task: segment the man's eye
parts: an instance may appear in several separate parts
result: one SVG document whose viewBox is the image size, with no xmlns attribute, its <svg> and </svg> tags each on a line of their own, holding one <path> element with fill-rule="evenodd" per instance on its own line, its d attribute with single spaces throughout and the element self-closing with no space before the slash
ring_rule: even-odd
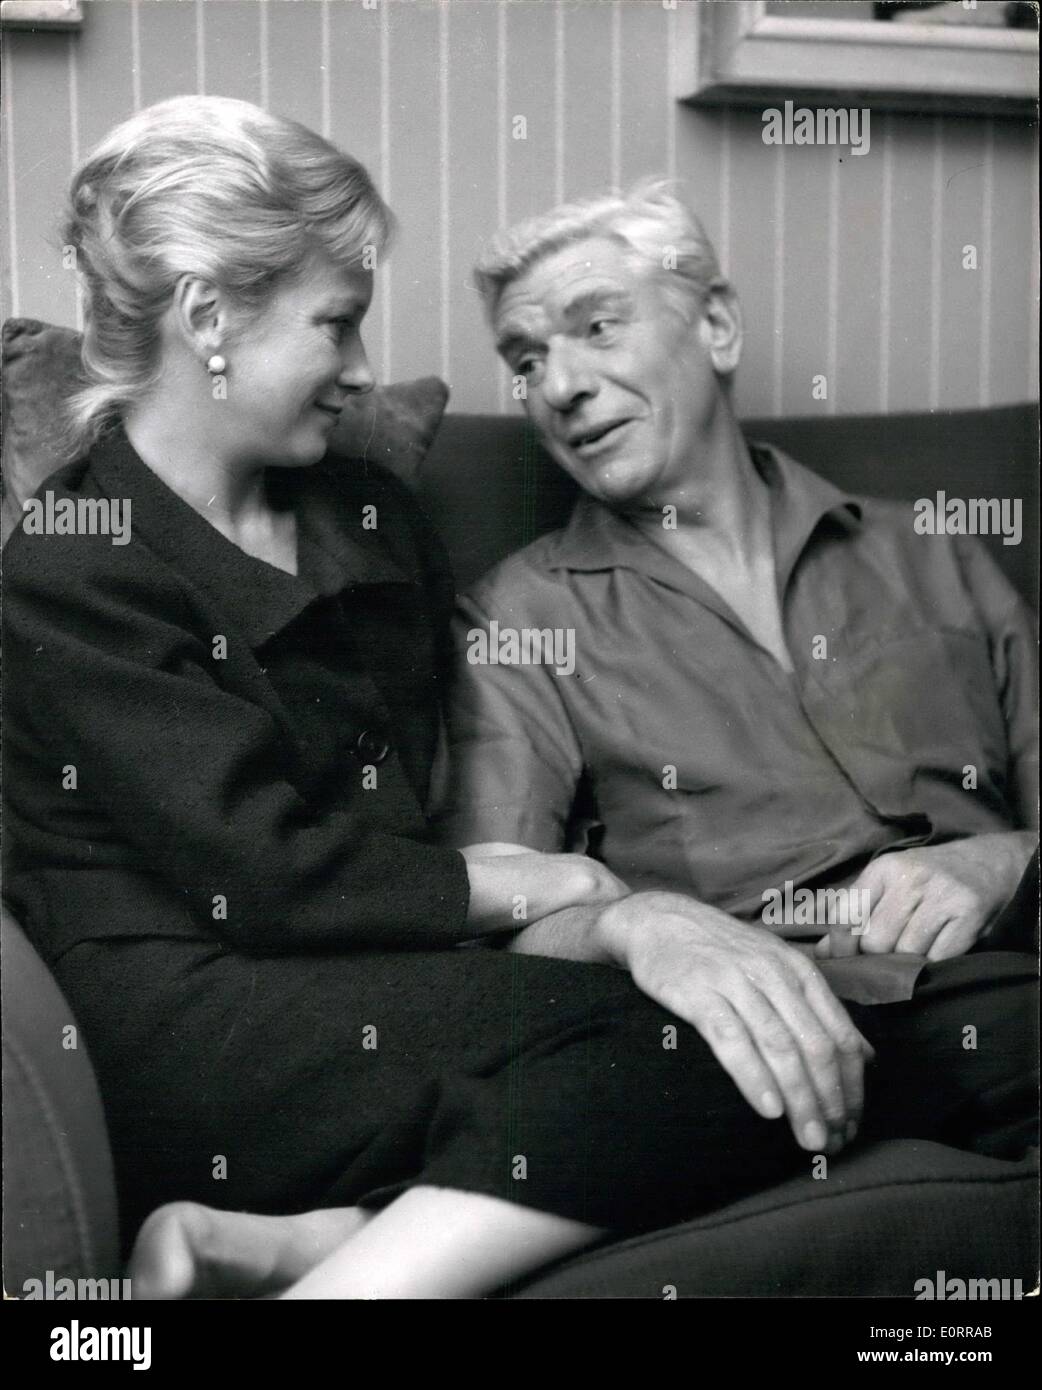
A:
<svg viewBox="0 0 1042 1390">
<path fill-rule="evenodd" d="M 537 357 L 531 356 L 520 359 L 516 365 L 516 373 L 523 376 L 530 382 L 539 375 L 542 367 L 542 360 Z"/>
<path fill-rule="evenodd" d="M 618 320 L 610 317 L 600 317 L 590 321 L 588 328 L 589 335 L 602 340 L 610 338 L 614 335 L 614 331 L 618 324 Z"/>
</svg>

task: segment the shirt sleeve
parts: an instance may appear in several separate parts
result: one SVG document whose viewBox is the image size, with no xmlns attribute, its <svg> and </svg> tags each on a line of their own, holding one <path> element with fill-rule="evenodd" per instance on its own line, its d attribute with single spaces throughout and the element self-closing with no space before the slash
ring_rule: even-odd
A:
<svg viewBox="0 0 1042 1390">
<path fill-rule="evenodd" d="M 102 808 L 110 844 L 99 843 L 90 862 L 100 867 L 116 845 L 128 868 L 152 873 L 183 896 L 202 925 L 241 949 L 274 952 L 378 946 L 447 946 L 465 938 L 469 892 L 465 861 L 455 851 L 371 826 L 359 811 L 315 817 L 288 776 L 285 733 L 272 713 L 216 683 L 209 648 L 182 613 L 188 605 L 173 578 L 164 585 L 130 572 L 130 566 L 77 586 L 73 576 L 47 580 L 48 568 L 21 566 L 5 596 L 5 739 L 11 740 L 8 785 L 20 821 L 62 830 L 54 800 L 41 799 L 40 785 L 59 787 L 63 765 L 75 765 L 78 789 L 89 805 Z M 228 904 L 224 919 L 212 912 L 216 894 Z"/>
<path fill-rule="evenodd" d="M 447 765 L 436 780 L 439 791 L 434 820 L 444 843 L 462 845 L 497 841 L 522 844 L 544 852 L 560 852 L 565 846 L 567 827 L 583 765 L 581 747 L 562 698 L 560 683 L 575 676 L 556 675 L 553 665 L 494 662 L 487 659 L 498 648 L 492 627 L 493 615 L 473 597 L 460 598 L 452 626 L 456 661 L 447 717 Z"/>
<path fill-rule="evenodd" d="M 964 575 L 988 637 L 993 670 L 1006 726 L 1010 753 L 1009 784 L 1020 827 L 1038 832 L 1038 792 L 1039 758 L 1038 713 L 1039 704 L 1037 624 L 1031 611 L 998 566 L 984 544 L 974 538 L 960 539 L 957 548 Z"/>
</svg>

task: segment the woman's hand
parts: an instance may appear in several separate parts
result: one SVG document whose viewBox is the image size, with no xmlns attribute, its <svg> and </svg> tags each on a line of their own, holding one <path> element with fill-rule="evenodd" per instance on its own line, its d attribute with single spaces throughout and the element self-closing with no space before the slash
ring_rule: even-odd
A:
<svg viewBox="0 0 1042 1390">
<path fill-rule="evenodd" d="M 469 924 L 483 930 L 517 929 L 564 909 L 582 905 L 603 906 L 625 896 L 629 890 L 611 871 L 597 861 L 579 854 L 543 854 L 515 844 L 486 843 L 462 849 L 467 865 L 470 887 Z"/>
<path fill-rule="evenodd" d="M 815 965 L 804 955 L 763 928 L 750 926 L 713 907 L 671 892 L 638 893 L 599 913 L 600 935 L 612 959 L 629 969 L 638 988 L 698 1031 L 751 1106 L 766 1119 L 786 1114 L 798 1144 L 806 1150 L 836 1152 L 856 1134 L 864 1102 L 863 1064 L 875 1054 Z"/>
</svg>

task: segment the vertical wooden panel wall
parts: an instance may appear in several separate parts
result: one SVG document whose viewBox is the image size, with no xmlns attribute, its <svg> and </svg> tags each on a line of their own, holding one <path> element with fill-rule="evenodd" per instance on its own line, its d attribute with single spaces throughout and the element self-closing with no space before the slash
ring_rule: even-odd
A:
<svg viewBox="0 0 1042 1390">
<path fill-rule="evenodd" d="M 185 91 L 224 94 L 254 101 L 319 128 L 366 163 L 401 218 L 402 237 L 380 282 L 367 333 L 371 355 L 385 380 L 436 372 L 451 383 L 455 410 L 509 410 L 506 377 L 491 355 L 468 271 L 494 228 L 554 203 L 658 171 L 684 179 L 745 305 L 748 337 L 738 395 L 742 413 L 767 415 L 947 408 L 1033 399 L 1037 396 L 1037 132 L 1027 121 L 874 113 L 868 156 L 828 147 L 765 147 L 757 111 L 692 109 L 674 100 L 670 66 L 677 61 L 678 11 L 651 0 L 230 0 L 86 0 L 84 28 L 76 34 L 4 32 L 3 312 L 77 323 L 74 277 L 62 267 L 57 216 L 71 167 L 108 128 L 140 106 Z M 828 400 L 812 399 L 811 379 L 827 374 Z M 978 270 L 963 269 L 963 246 L 978 249 Z"/>
</svg>

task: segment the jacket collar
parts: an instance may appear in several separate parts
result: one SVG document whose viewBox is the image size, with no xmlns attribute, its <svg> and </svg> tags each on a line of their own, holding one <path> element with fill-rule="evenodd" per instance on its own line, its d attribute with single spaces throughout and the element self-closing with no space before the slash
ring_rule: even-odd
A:
<svg viewBox="0 0 1042 1390">
<path fill-rule="evenodd" d="M 131 533 L 203 589 L 256 649 L 290 624 L 316 599 L 362 585 L 409 582 L 385 552 L 375 533 L 362 530 L 362 476 L 353 477 L 354 464 L 330 457 L 313 467 L 272 471 L 270 476 L 273 493 L 298 513 L 299 574 L 294 576 L 244 552 L 202 517 L 140 459 L 122 428 L 116 428 L 96 443 L 90 453 L 90 469 L 101 488 L 111 497 L 132 500 Z"/>
<path fill-rule="evenodd" d="M 815 530 L 828 517 L 850 531 L 860 527 L 862 502 L 770 445 L 750 442 L 750 455 L 771 493 L 771 515 L 779 595 L 783 593 L 793 569 Z M 582 493 L 566 526 L 549 539 L 548 568 L 591 572 L 626 567 L 661 579 L 675 587 L 691 588 L 690 580 L 682 566 L 648 540 L 631 521 Z"/>
</svg>

